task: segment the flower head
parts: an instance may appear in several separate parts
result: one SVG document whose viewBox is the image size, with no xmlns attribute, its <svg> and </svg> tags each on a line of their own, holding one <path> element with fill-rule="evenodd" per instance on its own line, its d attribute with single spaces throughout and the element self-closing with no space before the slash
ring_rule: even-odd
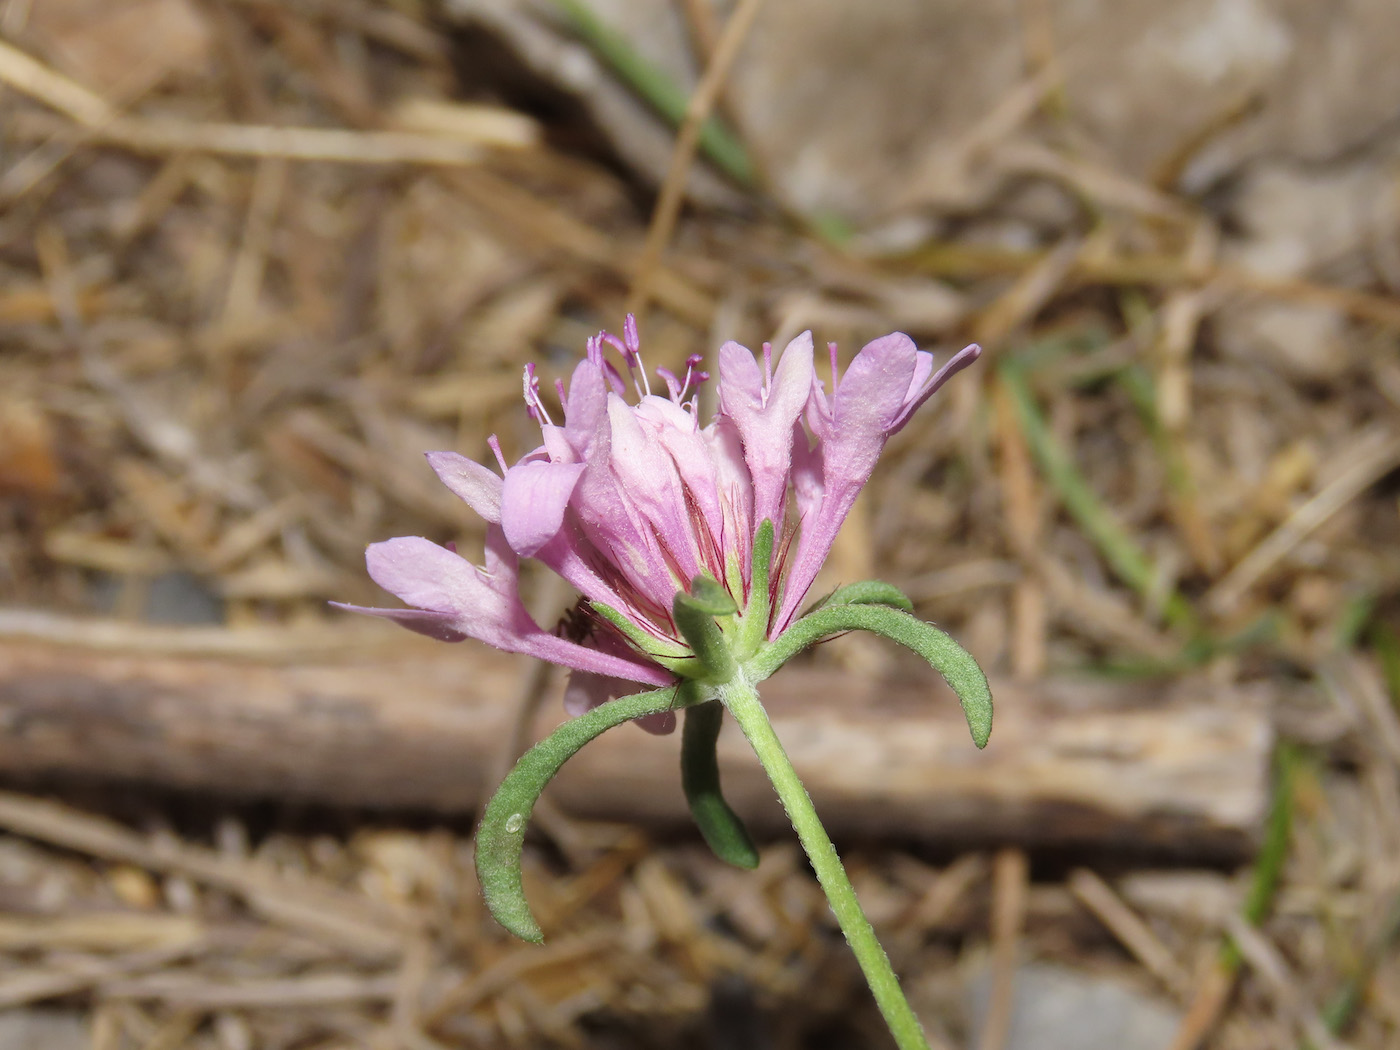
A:
<svg viewBox="0 0 1400 1050">
<path fill-rule="evenodd" d="M 665 394 L 654 391 L 642 363 L 636 323 L 629 315 L 621 338 L 603 332 L 592 338 L 568 385 L 558 384 L 561 423 L 545 403 L 533 365 L 525 369 L 524 392 L 528 411 L 541 426 L 542 444 L 510 467 L 491 438 L 501 474 L 453 452 L 429 452 L 428 461 L 443 482 L 488 523 L 484 566 L 478 567 L 422 537 L 400 537 L 369 546 L 366 561 L 371 577 L 412 609 L 343 608 L 388 618 L 443 641 L 472 638 L 574 668 L 566 703 L 573 714 L 640 686 L 663 686 L 695 674 L 696 658 L 673 616 L 674 599 L 704 579 L 727 591 L 750 638 L 773 640 L 792 623 L 858 493 L 868 479 L 886 441 L 945 380 L 977 358 L 980 349 L 970 345 L 935 371 L 932 358 L 903 334 L 886 335 L 862 348 L 839 381 L 835 345 L 831 344 L 832 390 L 815 377 L 811 333 L 792 339 L 775 363 L 768 343 L 759 357 L 733 341 L 719 349 L 718 411 L 704 427 L 699 422 L 696 392 L 709 377 L 691 357 L 683 374 L 657 369 Z M 578 611 L 553 632 L 541 628 L 524 608 L 516 584 L 520 557 L 541 561 L 582 593 Z M 765 520 L 777 531 L 770 564 L 754 566 L 755 538 Z M 663 731 L 674 725 L 674 716 L 658 718 L 651 728 Z"/>
</svg>

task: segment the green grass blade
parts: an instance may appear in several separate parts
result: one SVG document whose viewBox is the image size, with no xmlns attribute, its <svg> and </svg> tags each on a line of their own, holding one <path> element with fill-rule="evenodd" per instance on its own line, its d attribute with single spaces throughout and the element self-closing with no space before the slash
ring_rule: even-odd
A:
<svg viewBox="0 0 1400 1050">
<path fill-rule="evenodd" d="M 601 20 L 584 0 L 553 0 L 556 6 L 579 37 L 638 95 L 674 127 L 678 127 L 684 118 L 690 97 L 669 75 L 642 56 L 627 38 Z M 715 117 L 710 117 L 700 129 L 699 150 L 726 175 L 742 186 L 750 188 L 755 184 L 755 170 L 747 151 L 738 138 Z"/>
<path fill-rule="evenodd" d="M 1154 565 L 1113 514 L 1096 495 L 1067 452 L 1054 437 L 1033 398 L 1022 368 L 1013 362 L 1003 362 L 998 371 L 1015 409 L 1018 421 L 1033 457 L 1069 513 L 1093 542 L 1116 575 L 1139 594 L 1146 595 L 1152 590 L 1155 579 Z M 1162 612 L 1169 625 L 1195 633 L 1197 626 L 1196 617 L 1188 602 L 1176 592 L 1165 600 Z"/>
</svg>

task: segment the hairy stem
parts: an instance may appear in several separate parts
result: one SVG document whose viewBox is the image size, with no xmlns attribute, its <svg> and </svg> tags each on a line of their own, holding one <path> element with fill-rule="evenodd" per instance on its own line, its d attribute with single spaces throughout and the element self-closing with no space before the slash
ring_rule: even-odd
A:
<svg viewBox="0 0 1400 1050">
<path fill-rule="evenodd" d="M 818 816 L 809 795 L 782 746 L 752 684 L 742 671 L 719 689 L 721 700 L 737 721 L 774 786 L 808 856 L 840 926 L 866 978 L 878 1006 L 900 1050 L 929 1050 L 919 1021 L 904 996 L 888 958 L 858 902 L 855 891 L 835 849 Z"/>
</svg>

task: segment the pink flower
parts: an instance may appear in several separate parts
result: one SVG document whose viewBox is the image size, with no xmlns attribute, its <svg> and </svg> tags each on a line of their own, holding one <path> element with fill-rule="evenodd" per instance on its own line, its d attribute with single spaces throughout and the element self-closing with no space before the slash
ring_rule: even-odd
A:
<svg viewBox="0 0 1400 1050">
<path fill-rule="evenodd" d="M 366 565 L 373 579 L 413 609 L 342 608 L 384 617 L 441 640 L 479 639 L 504 650 L 525 653 L 575 669 L 565 703 L 574 714 L 635 688 L 665 686 L 685 676 L 693 658 L 672 617 L 673 599 L 699 575 L 720 582 L 742 614 L 752 608 L 767 616 L 763 638 L 774 639 L 792 622 L 885 442 L 945 380 L 977 358 L 980 349 L 970 345 L 935 372 L 932 358 L 899 333 L 868 343 L 829 393 L 815 376 L 810 332 L 791 340 L 774 368 L 767 343 L 761 358 L 732 341 L 719 349 L 718 412 L 706 426 L 699 425 L 695 391 L 709 377 L 689 358 L 683 378 L 658 368 L 667 394 L 653 394 L 641 361 L 636 324 L 629 315 L 622 340 L 605 332 L 592 339 L 568 386 L 557 384 L 563 422 L 557 425 L 542 400 L 533 365 L 525 369 L 525 401 L 542 430 L 542 445 L 508 468 L 493 437 L 491 444 L 505 476 L 453 452 L 428 452 L 429 463 L 444 483 L 488 522 L 485 566 L 478 567 L 422 537 L 400 537 L 369 546 Z M 533 557 L 566 579 L 585 599 L 558 632 L 545 631 L 529 616 L 517 592 L 517 568 L 520 557 Z M 767 600 L 751 606 L 755 533 L 765 519 L 777 528 Z M 626 400 L 628 383 L 606 355 L 608 347 L 619 353 L 638 398 Z M 674 715 L 650 727 L 663 732 L 674 725 Z"/>
</svg>

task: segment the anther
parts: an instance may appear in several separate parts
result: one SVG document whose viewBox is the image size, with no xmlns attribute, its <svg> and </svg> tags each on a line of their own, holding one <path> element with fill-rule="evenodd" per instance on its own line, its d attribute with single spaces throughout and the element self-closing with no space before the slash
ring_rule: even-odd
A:
<svg viewBox="0 0 1400 1050">
<path fill-rule="evenodd" d="M 524 369 L 524 397 L 527 407 L 532 419 L 539 423 L 553 426 L 552 421 L 539 395 L 539 388 L 540 382 L 533 363 L 527 363 Z"/>
</svg>

